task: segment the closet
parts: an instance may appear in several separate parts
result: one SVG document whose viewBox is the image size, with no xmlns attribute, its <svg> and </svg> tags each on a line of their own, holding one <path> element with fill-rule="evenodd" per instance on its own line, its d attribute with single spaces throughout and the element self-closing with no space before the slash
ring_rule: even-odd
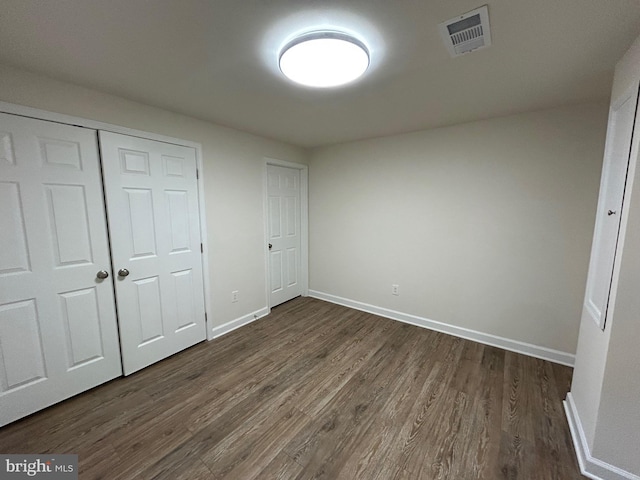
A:
<svg viewBox="0 0 640 480">
<path fill-rule="evenodd" d="M 206 335 L 196 152 L 191 147 L 19 116 L 0 112 L 0 425 L 3 425 L 124 374 L 127 375 L 205 339 Z"/>
</svg>

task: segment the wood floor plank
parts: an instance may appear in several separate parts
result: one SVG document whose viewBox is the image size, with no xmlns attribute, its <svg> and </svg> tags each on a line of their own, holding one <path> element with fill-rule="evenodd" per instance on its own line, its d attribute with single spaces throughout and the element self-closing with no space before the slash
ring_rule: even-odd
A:
<svg viewBox="0 0 640 480">
<path fill-rule="evenodd" d="M 253 478 L 258 479 L 283 480 L 288 480 L 296 478 L 304 468 L 281 450 L 276 457 L 261 471 Z M 252 480 L 250 477 L 245 480 Z"/>
<path fill-rule="evenodd" d="M 576 458 L 567 447 L 571 437 L 566 433 L 558 435 L 566 421 L 563 409 L 558 403 L 549 400 L 557 396 L 556 385 L 553 381 L 553 375 L 551 365 L 547 362 L 537 359 L 526 359 L 531 377 L 537 378 L 535 382 L 528 382 L 526 395 L 531 399 L 529 413 L 534 429 L 535 456 L 542 467 L 542 473 L 549 478 L 571 478 L 571 472 L 576 470 L 577 466 Z M 556 458 L 557 462 L 539 462 L 545 458 Z"/>
<path fill-rule="evenodd" d="M 331 336 L 321 340 L 315 332 L 305 349 L 292 348 L 290 352 L 285 354 L 286 358 L 275 355 L 270 358 L 274 361 L 269 369 L 258 377 L 250 377 L 240 374 L 236 375 L 236 385 L 222 396 L 203 409 L 198 412 L 197 417 L 188 419 L 189 430 L 196 431 L 210 425 L 215 424 L 219 432 L 234 429 L 236 424 L 242 423 L 256 414 L 256 410 L 266 410 L 262 406 L 268 404 L 269 400 L 273 403 L 290 401 L 294 397 L 300 395 L 298 386 L 302 382 L 311 381 L 314 377 L 315 370 L 320 368 L 325 362 L 326 356 L 324 352 L 338 348 L 340 344 L 331 343 Z M 356 324 L 348 323 L 342 325 L 334 331 L 336 335 L 352 334 L 361 327 Z M 322 351 L 322 355 L 317 354 Z"/>
<path fill-rule="evenodd" d="M 418 478 L 428 478 L 439 479 L 458 478 L 458 464 L 463 461 L 465 455 L 464 444 L 470 430 L 470 419 L 468 413 L 470 406 L 470 398 L 462 392 L 451 389 L 447 389 L 444 403 L 450 406 L 448 414 L 438 422 L 431 424 L 430 433 L 433 444 L 432 448 L 427 449 L 422 462 L 409 471 Z"/>
<path fill-rule="evenodd" d="M 505 356 L 504 379 L 504 393 L 502 426 L 502 430 L 516 439 L 523 439 L 529 442 L 534 440 L 533 424 L 527 421 L 527 414 L 530 408 L 531 399 L 526 396 L 527 390 L 527 383 L 534 380 L 529 374 L 527 367 L 527 357 L 510 352 L 506 352 Z"/>
<path fill-rule="evenodd" d="M 414 343 L 407 358 L 402 371 L 387 388 L 387 401 L 382 405 L 373 422 L 359 443 L 352 449 L 347 460 L 339 473 L 339 478 L 374 478 L 382 471 L 389 471 L 392 477 L 405 475 L 406 471 L 400 468 L 394 468 L 392 474 L 389 469 L 394 460 L 394 448 L 398 445 L 400 432 L 414 404 L 416 396 L 419 396 L 424 383 L 437 376 L 439 365 L 435 363 L 434 368 L 423 368 L 430 353 L 428 348 L 416 348 L 425 344 L 432 332 L 424 331 L 415 332 Z"/>
<path fill-rule="evenodd" d="M 474 396 L 472 409 L 473 423 L 467 439 L 467 443 L 465 447 L 467 454 L 459 466 L 459 471 L 464 471 L 469 479 L 482 479 L 491 480 L 499 477 L 496 466 L 500 451 L 500 444 L 491 440 L 501 437 L 501 424 L 503 393 L 503 378 L 498 372 L 491 368 L 492 364 L 481 361 L 482 369 L 478 379 L 478 389 Z"/>
<path fill-rule="evenodd" d="M 307 381 L 297 404 L 298 408 L 309 415 L 316 416 L 350 380 L 365 366 L 384 344 L 388 335 L 392 334 L 395 328 L 400 326 L 387 321 L 383 324 L 371 320 L 367 325 L 358 331 L 352 340 L 345 342 L 343 348 L 338 349 L 330 356 L 322 369 L 317 372 L 317 377 L 311 381 Z"/>
<path fill-rule="evenodd" d="M 98 441 L 79 448 L 75 451 L 78 455 L 78 460 L 79 478 L 106 479 L 114 478 L 111 473 L 114 465 L 120 465 L 122 461 L 113 447 L 108 441 Z"/>
<path fill-rule="evenodd" d="M 435 440 L 436 432 L 445 426 L 444 421 L 450 416 L 453 399 L 452 394 L 456 393 L 449 386 L 456 364 L 448 362 L 438 362 L 433 374 L 423 386 L 421 393 L 414 399 L 414 403 L 398 437 L 397 452 L 394 456 L 395 462 L 403 469 L 415 475 L 425 467 L 425 455 L 435 456 Z"/>
<path fill-rule="evenodd" d="M 212 473 L 209 469 L 198 457 L 193 455 L 191 450 L 184 444 L 179 448 L 175 449 L 157 461 L 151 464 L 138 474 L 139 478 L 147 480 L 207 480 L 214 478 Z"/>
<path fill-rule="evenodd" d="M 353 377 L 318 415 L 315 421 L 284 449 L 298 462 L 305 466 L 302 478 L 339 478 L 353 451 L 367 436 L 370 426 L 379 415 L 391 392 L 389 384 L 403 375 L 409 375 L 404 363 L 416 346 L 411 326 L 403 325 L 396 334 L 388 338 L 372 358 L 369 367 Z"/>
<path fill-rule="evenodd" d="M 214 475 L 219 478 L 232 478 L 245 479 L 256 478 L 263 470 L 265 465 L 271 464 L 282 450 L 282 444 L 292 437 L 308 423 L 309 419 L 305 414 L 294 408 L 283 415 L 275 415 L 255 429 L 237 438 L 227 451 L 222 451 L 218 458 L 207 463 Z"/>
<path fill-rule="evenodd" d="M 111 382 L 0 429 L 0 450 L 4 453 L 78 453 L 82 480 L 220 479 L 455 480 L 487 479 L 552 480 L 580 479 L 580 474 L 561 402 L 570 387 L 572 369 L 555 364 L 394 321 L 311 298 L 299 298 L 272 309 L 272 314 L 211 342 L 205 342 L 131 375 Z"/>
<path fill-rule="evenodd" d="M 412 480 L 416 477 L 412 477 L 407 471 L 402 469 L 396 465 L 390 462 L 384 462 L 381 466 L 376 475 L 372 477 L 365 477 L 374 480 Z"/>
</svg>

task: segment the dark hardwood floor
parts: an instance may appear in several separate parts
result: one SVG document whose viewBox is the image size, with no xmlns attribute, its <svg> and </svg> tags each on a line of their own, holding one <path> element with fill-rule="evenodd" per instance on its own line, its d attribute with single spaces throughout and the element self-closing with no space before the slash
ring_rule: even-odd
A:
<svg viewBox="0 0 640 480">
<path fill-rule="evenodd" d="M 571 369 L 566 367 L 438 333 L 309 298 L 299 298 L 275 308 L 271 315 L 211 342 L 205 342 L 126 378 L 121 378 L 0 429 L 0 453 L 78 453 L 81 479 L 329 479 L 403 480 L 414 479 L 580 479 L 580 475 L 561 403 L 570 385 Z"/>
</svg>

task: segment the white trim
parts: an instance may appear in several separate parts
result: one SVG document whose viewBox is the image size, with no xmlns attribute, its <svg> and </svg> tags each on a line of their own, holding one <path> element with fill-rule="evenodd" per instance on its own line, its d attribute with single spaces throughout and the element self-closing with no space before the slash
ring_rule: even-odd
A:
<svg viewBox="0 0 640 480">
<path fill-rule="evenodd" d="M 202 147 L 200 143 L 120 126 L 102 122 L 34 108 L 0 101 L 0 112 L 15 115 L 80 127 L 100 131 L 105 131 L 193 148 L 196 150 L 196 157 L 197 167 L 200 174 L 197 181 L 198 185 L 199 214 L 201 235 L 201 241 L 203 245 L 203 253 L 202 258 L 205 310 L 209 315 L 212 311 L 208 253 L 208 247 L 204 195 L 204 181 Z M 207 320 L 207 338 L 209 339 L 209 320 Z"/>
<path fill-rule="evenodd" d="M 268 228 L 267 173 L 267 166 L 270 165 L 296 169 L 300 171 L 300 213 L 301 231 L 300 272 L 302 288 L 302 296 L 309 296 L 309 276 L 308 219 L 308 166 L 303 164 L 296 163 L 272 158 L 264 157 L 263 176 L 263 198 L 264 252 L 265 274 L 265 295 L 267 306 L 272 307 L 270 299 L 270 275 L 268 249 L 268 241 L 269 237 Z"/>
<path fill-rule="evenodd" d="M 213 307 L 210 293 L 211 291 L 211 282 L 209 266 L 208 236 L 205 207 L 205 195 L 202 150 L 200 144 L 195 145 L 197 166 L 199 174 L 197 181 L 199 209 L 200 232 L 202 247 L 202 257 L 201 255 L 203 278 L 203 283 L 205 307 L 205 325 L 207 333 L 207 339 L 210 340 L 210 334 L 211 330 L 210 325 L 210 316 L 213 311 Z"/>
<path fill-rule="evenodd" d="M 0 101 L 0 112 L 28 117 L 40 120 L 45 120 L 70 125 L 97 130 L 102 130 L 137 137 L 201 149 L 201 144 L 196 142 L 130 128 L 93 120 L 34 108 Z"/>
<path fill-rule="evenodd" d="M 569 392 L 564 403 L 564 408 L 581 472 L 585 476 L 594 480 L 640 480 L 640 476 L 638 476 L 600 460 L 591 455 L 585 433 L 582 426 L 572 394 Z"/>
<path fill-rule="evenodd" d="M 267 307 L 248 314 L 226 323 L 215 327 L 210 332 L 211 336 L 210 340 L 217 338 L 243 326 L 247 325 L 269 314 L 271 310 Z"/>
<path fill-rule="evenodd" d="M 572 367 L 575 361 L 575 355 L 569 353 L 485 333 L 436 321 L 356 301 L 321 292 L 310 290 L 309 296 L 330 302 L 381 316 L 406 323 L 445 333 L 462 338 L 537 358 Z"/>
</svg>

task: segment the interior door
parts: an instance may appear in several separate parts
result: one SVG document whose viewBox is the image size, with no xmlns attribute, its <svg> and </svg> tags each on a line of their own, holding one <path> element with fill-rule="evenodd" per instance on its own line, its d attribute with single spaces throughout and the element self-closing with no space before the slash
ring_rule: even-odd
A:
<svg viewBox="0 0 640 480">
<path fill-rule="evenodd" d="M 270 307 L 275 306 L 302 294 L 301 269 L 300 182 L 300 173 L 299 169 L 271 165 L 267 165 L 267 196 L 270 288 Z"/>
<path fill-rule="evenodd" d="M 5 424 L 121 375 L 121 366 L 100 170 L 96 131 L 12 115 L 0 114 L 0 424 Z"/>
<path fill-rule="evenodd" d="M 109 221 L 124 372 L 127 375 L 206 339 L 201 243 L 197 186 L 197 170 L 195 149 L 156 141 L 101 131 L 100 138 L 108 217 Z"/>
<path fill-rule="evenodd" d="M 629 160 L 638 99 L 638 91 L 634 90 L 612 107 L 610 112 L 597 215 L 584 306 L 588 315 L 604 330 L 606 320 L 614 267 Z"/>
</svg>

